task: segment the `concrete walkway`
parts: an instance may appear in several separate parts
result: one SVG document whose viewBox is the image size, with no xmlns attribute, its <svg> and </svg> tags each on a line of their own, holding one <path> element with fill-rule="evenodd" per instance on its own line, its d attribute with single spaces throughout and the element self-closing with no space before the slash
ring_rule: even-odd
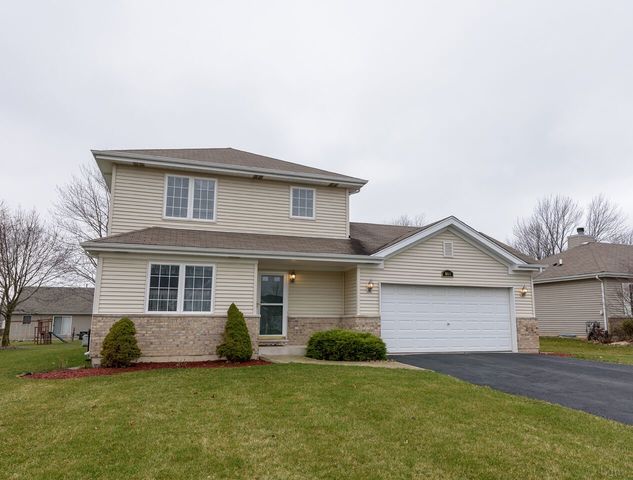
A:
<svg viewBox="0 0 633 480">
<path fill-rule="evenodd" d="M 394 360 L 378 361 L 364 361 L 360 362 L 344 361 L 331 361 L 314 359 L 303 356 L 281 355 L 261 355 L 260 359 L 273 363 L 286 364 L 294 363 L 305 364 L 327 365 L 348 366 L 358 366 L 382 368 L 397 369 L 408 369 L 423 370 L 423 369 L 414 365 L 399 362 Z"/>
</svg>

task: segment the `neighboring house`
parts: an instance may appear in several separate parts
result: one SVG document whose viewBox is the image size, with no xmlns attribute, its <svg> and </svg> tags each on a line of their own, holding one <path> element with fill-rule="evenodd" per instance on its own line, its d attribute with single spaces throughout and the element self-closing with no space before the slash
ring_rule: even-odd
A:
<svg viewBox="0 0 633 480">
<path fill-rule="evenodd" d="M 594 238 L 584 234 L 584 229 L 578 228 L 578 234 L 569 237 L 567 250 L 561 253 L 541 260 L 547 267 L 543 272 L 535 277 L 536 312 L 539 323 L 539 333 L 544 336 L 556 336 L 560 335 L 585 336 L 587 332 L 587 325 L 592 322 L 599 322 L 603 328 L 610 330 L 625 318 L 632 316 L 631 308 L 633 304 L 633 246 L 595 242 Z"/>
<path fill-rule="evenodd" d="M 88 331 L 90 327 L 93 305 L 94 288 L 67 287 L 40 287 L 36 292 L 18 306 L 12 317 L 10 335 L 10 341 L 32 341 L 34 337 L 34 331 L 39 319 L 53 319 L 53 332 L 63 338 L 75 337 L 82 331 Z M 30 291 L 28 286 L 23 295 L 28 297 Z"/>
<path fill-rule="evenodd" d="M 499 242 L 479 232 L 452 216 L 421 228 L 349 222 L 349 200 L 368 182 L 364 180 L 228 148 L 210 149 L 92 151 L 111 191 L 112 197 L 108 237 L 84 243 L 84 248 L 98 258 L 97 282 L 92 327 L 91 351 L 94 363 L 98 363 L 102 341 L 113 322 L 126 315 L 135 322 L 143 360 L 214 359 L 216 347 L 221 340 L 228 307 L 233 301 L 244 313 L 256 353 L 302 352 L 312 332 L 337 327 L 373 332 L 385 339 L 389 352 L 537 351 L 538 339 L 532 292 L 532 276 L 541 266 Z"/>
</svg>

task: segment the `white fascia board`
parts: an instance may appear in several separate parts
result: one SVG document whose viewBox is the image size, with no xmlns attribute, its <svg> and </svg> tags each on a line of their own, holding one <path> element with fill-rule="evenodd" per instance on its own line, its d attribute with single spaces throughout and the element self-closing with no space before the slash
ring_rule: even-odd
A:
<svg viewBox="0 0 633 480">
<path fill-rule="evenodd" d="M 534 279 L 534 283 L 537 284 L 554 283 L 566 281 L 580 280 L 587 279 L 594 279 L 598 277 L 603 278 L 633 278 L 633 272 L 618 273 L 616 272 L 600 272 L 596 273 L 592 273 L 573 275 L 551 278 L 540 279 L 536 278 Z"/>
<path fill-rule="evenodd" d="M 323 254 L 317 253 L 285 252 L 280 252 L 249 250 L 214 249 L 195 247 L 182 247 L 147 245 L 114 243 L 85 242 L 80 245 L 88 252 L 109 252 L 132 253 L 170 254 L 179 255 L 194 255 L 216 257 L 228 257 L 262 259 L 289 260 L 328 261 L 356 264 L 382 264 L 382 259 L 364 255 Z"/>
<path fill-rule="evenodd" d="M 416 234 L 412 235 L 393 245 L 377 252 L 371 256 L 381 257 L 385 259 L 399 252 L 404 249 L 417 243 L 449 227 L 452 227 L 467 235 L 485 248 L 494 253 L 503 259 L 514 268 L 523 267 L 531 265 L 519 258 L 513 255 L 509 252 L 488 239 L 472 228 L 455 217 L 451 216 L 424 230 Z"/>
<path fill-rule="evenodd" d="M 115 154 L 111 152 L 93 150 L 93 155 L 97 162 L 102 161 L 124 163 L 133 165 L 140 163 L 156 167 L 203 172 L 209 172 L 234 176 L 241 176 L 250 177 L 254 175 L 261 175 L 265 178 L 295 182 L 299 182 L 323 185 L 337 184 L 337 187 L 359 189 L 369 181 L 363 179 L 343 180 L 338 178 L 320 174 L 306 174 L 289 172 L 270 169 L 260 169 L 242 166 L 231 166 L 191 160 L 167 158 L 148 155 L 119 153 Z"/>
</svg>

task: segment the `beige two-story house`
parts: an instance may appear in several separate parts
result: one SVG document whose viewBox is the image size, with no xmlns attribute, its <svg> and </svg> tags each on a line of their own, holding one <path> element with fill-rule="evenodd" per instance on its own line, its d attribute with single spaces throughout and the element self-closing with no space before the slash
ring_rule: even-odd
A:
<svg viewBox="0 0 633 480">
<path fill-rule="evenodd" d="M 301 353 L 312 332 L 338 327 L 372 332 L 383 338 L 390 353 L 483 351 L 537 351 L 538 339 L 531 278 L 541 267 L 507 246 L 450 217 L 420 228 L 349 222 L 350 201 L 359 196 L 366 180 L 228 148 L 198 149 L 92 151 L 95 159 L 108 184 L 112 195 L 108 237 L 83 244 L 99 260 L 93 312 L 91 354 L 97 364 L 102 341 L 113 322 L 125 315 L 135 322 L 143 361 L 213 359 L 222 336 L 228 306 L 234 302 L 245 315 L 256 353 Z"/>
</svg>

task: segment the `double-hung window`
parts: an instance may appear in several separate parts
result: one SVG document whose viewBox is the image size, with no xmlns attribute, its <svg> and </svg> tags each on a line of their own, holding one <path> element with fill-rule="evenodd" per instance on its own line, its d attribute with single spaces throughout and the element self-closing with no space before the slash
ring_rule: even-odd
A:
<svg viewBox="0 0 633 480">
<path fill-rule="evenodd" d="M 146 306 L 148 312 L 204 312 L 211 313 L 213 308 L 213 289 L 214 265 L 161 264 L 153 263 L 149 267 L 149 286 Z"/>
<path fill-rule="evenodd" d="M 213 179 L 168 175 L 166 179 L 165 202 L 165 217 L 172 218 L 203 220 L 211 221 L 215 220 L 215 211 L 217 182 Z"/>
<path fill-rule="evenodd" d="M 290 197 L 291 202 L 290 215 L 292 218 L 315 219 L 315 190 L 311 188 L 297 187 L 291 187 L 291 193 Z"/>
</svg>

